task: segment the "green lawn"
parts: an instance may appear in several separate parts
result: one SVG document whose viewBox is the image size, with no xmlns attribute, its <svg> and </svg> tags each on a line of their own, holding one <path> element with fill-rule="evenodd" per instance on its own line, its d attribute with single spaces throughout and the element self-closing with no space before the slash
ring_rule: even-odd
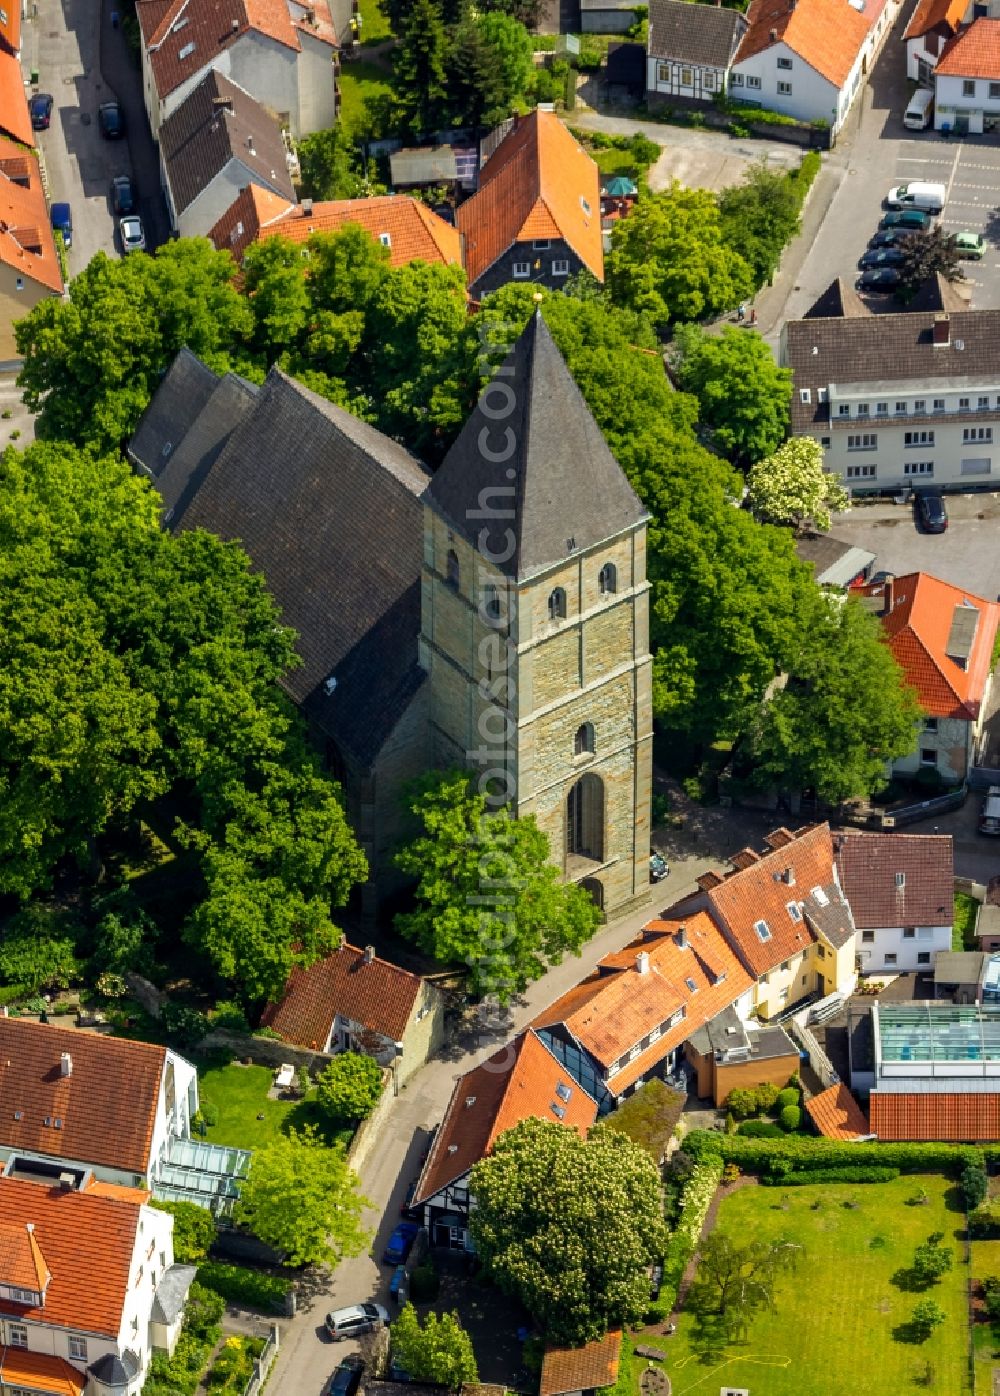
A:
<svg viewBox="0 0 1000 1396">
<path fill-rule="evenodd" d="M 715 1396 L 721 1386 L 748 1387 L 755 1396 L 895 1396 L 921 1388 L 928 1362 L 934 1370 L 932 1390 L 954 1396 L 966 1391 L 968 1337 L 962 1212 L 950 1208 L 949 1181 L 936 1176 L 910 1177 L 879 1185 L 743 1189 L 724 1200 L 717 1220 L 720 1228 L 740 1238 L 793 1239 L 805 1248 L 798 1271 L 780 1281 L 775 1313 L 761 1313 L 751 1323 L 747 1339 L 712 1351 L 697 1315 L 682 1313 L 677 1332 L 669 1341 L 667 1368 L 675 1395 Z M 911 1264 L 915 1247 L 934 1231 L 942 1231 L 955 1256 L 954 1270 L 929 1292 L 948 1317 L 926 1343 L 913 1344 L 901 1332 L 921 1295 L 900 1287 L 891 1277 Z M 919 1184 L 931 1199 L 926 1206 L 906 1206 Z M 844 1208 L 844 1202 L 858 1203 L 857 1211 Z"/>
<path fill-rule="evenodd" d="M 993 1389 L 992 1374 L 994 1367 L 1000 1367 L 1000 1327 L 983 1322 L 976 1324 L 973 1331 L 976 1360 L 976 1396 L 992 1396 Z M 971 1248 L 971 1276 L 975 1281 L 1000 1274 L 1000 1240 L 972 1241 Z"/>
<path fill-rule="evenodd" d="M 326 1129 L 315 1104 L 316 1089 L 309 1092 L 303 1101 L 293 1102 L 268 1099 L 267 1092 L 273 1079 L 273 1071 L 265 1066 L 232 1064 L 222 1067 L 210 1067 L 199 1074 L 199 1089 L 201 1104 L 210 1103 L 219 1110 L 218 1123 L 208 1127 L 205 1138 L 209 1142 L 254 1150 L 272 1142 L 289 1129 L 313 1123 L 330 1142 L 340 1139 L 347 1144 L 352 1136 L 350 1131 L 331 1131 Z"/>
<path fill-rule="evenodd" d="M 360 0 L 360 13 L 362 21 L 361 40 L 363 47 L 369 45 L 382 42 L 392 37 L 391 29 L 388 21 L 382 12 L 376 0 Z"/>
<path fill-rule="evenodd" d="M 636 182 L 644 171 L 637 164 L 634 157 L 630 151 L 609 148 L 592 150 L 589 152 L 603 175 L 610 177 L 621 175 Z"/>
<path fill-rule="evenodd" d="M 376 64 L 363 60 L 345 60 L 342 65 L 339 81 L 342 99 L 341 119 L 352 132 L 357 132 L 362 128 L 364 113 L 364 102 L 367 97 L 390 93 L 392 89 L 389 76 L 384 68 Z"/>
<path fill-rule="evenodd" d="M 979 903 L 967 893 L 956 892 L 954 898 L 954 912 L 952 946 L 953 951 L 974 950 L 979 949 L 974 933 Z"/>
</svg>

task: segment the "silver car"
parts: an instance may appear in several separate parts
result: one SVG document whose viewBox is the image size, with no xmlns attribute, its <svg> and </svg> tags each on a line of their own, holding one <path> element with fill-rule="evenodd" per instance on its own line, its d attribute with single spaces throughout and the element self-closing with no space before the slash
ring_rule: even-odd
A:
<svg viewBox="0 0 1000 1396">
<path fill-rule="evenodd" d="M 139 251 L 144 251 L 146 247 L 143 226 L 140 218 L 135 215 L 129 215 L 120 219 L 119 225 L 123 254 Z"/>
<path fill-rule="evenodd" d="M 374 1303 L 365 1303 L 332 1311 L 326 1315 L 325 1324 L 328 1333 L 333 1341 L 356 1337 L 382 1327 L 388 1326 L 390 1322 L 389 1312 L 382 1306 Z"/>
</svg>

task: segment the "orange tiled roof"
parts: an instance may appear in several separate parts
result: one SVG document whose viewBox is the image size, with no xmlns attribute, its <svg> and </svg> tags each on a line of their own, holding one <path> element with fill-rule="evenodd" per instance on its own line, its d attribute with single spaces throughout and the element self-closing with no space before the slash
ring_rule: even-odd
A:
<svg viewBox="0 0 1000 1396">
<path fill-rule="evenodd" d="M 15 1287 L 43 1292 L 50 1276 L 33 1231 L 28 1229 L 28 1225 L 2 1222 L 0 1226 L 0 1283 Z"/>
<path fill-rule="evenodd" d="M 18 183 L 0 171 L 0 260 L 20 275 L 56 293 L 62 293 L 63 284 L 36 156 L 33 151 L 26 151 L 8 139 L 0 137 L 0 162 L 28 159 L 28 186 Z"/>
<path fill-rule="evenodd" d="M 835 886 L 833 845 L 828 823 L 801 830 L 792 840 L 759 857 L 704 893 L 720 924 L 727 929 L 743 960 L 757 977 L 805 949 L 816 939 L 804 918 L 796 920 L 789 910 L 789 902 L 800 906 L 815 886 L 825 890 L 830 897 Z M 770 936 L 762 941 L 754 925 L 759 921 L 766 922 Z"/>
<path fill-rule="evenodd" d="M 872 1091 L 869 1100 L 871 1131 L 882 1141 L 977 1143 L 1000 1141 L 1000 1094 L 993 1092 L 971 1093 L 901 1093 Z"/>
<path fill-rule="evenodd" d="M 0 132 L 29 147 L 35 146 L 35 138 L 31 123 L 26 92 L 19 62 L 13 55 L 0 49 Z M 10 8 L 19 14 L 19 5 L 11 4 Z"/>
<path fill-rule="evenodd" d="M 90 1176 L 83 1190 L 88 1193 L 98 1197 L 128 1202 L 138 1205 L 142 1205 L 148 1202 L 153 1194 L 149 1189 L 132 1187 L 102 1181 Z"/>
<path fill-rule="evenodd" d="M 698 911 L 689 916 L 649 922 L 635 941 L 601 960 L 593 974 L 558 999 L 533 1021 L 535 1029 L 563 1023 L 573 1036 L 607 1070 L 682 1008 L 685 1016 L 607 1080 L 608 1088 L 618 1094 L 651 1070 L 690 1034 L 749 989 L 752 979 L 707 914 Z M 648 955 L 648 970 L 640 974 L 638 955 Z M 687 947 L 679 944 L 682 926 Z"/>
<path fill-rule="evenodd" d="M 604 279 L 598 166 L 578 144 L 554 112 L 534 110 L 503 139 L 481 171 L 479 192 L 460 206 L 457 213 L 458 228 L 465 240 L 466 268 L 470 287 L 518 240 L 563 238 L 598 280 Z"/>
<path fill-rule="evenodd" d="M 21 45 L 21 0 L 9 1 L 0 8 L 0 40 L 13 57 L 19 54 Z"/>
<path fill-rule="evenodd" d="M 308 214 L 300 205 L 291 205 L 285 200 L 249 200 L 245 189 L 208 235 L 219 250 L 229 248 L 238 261 L 249 244 L 268 236 L 280 235 L 295 243 L 303 243 L 314 233 L 338 231 L 349 223 L 359 225 L 376 240 L 388 234 L 390 266 L 399 267 L 415 261 L 461 265 L 461 238 L 458 231 L 419 201 L 406 195 L 393 195 L 363 199 L 316 202 Z"/>
<path fill-rule="evenodd" d="M 603 1338 L 576 1348 L 562 1348 L 547 1346 L 541 1370 L 539 1396 L 563 1396 L 567 1393 L 582 1391 L 614 1385 L 617 1380 L 622 1336 L 621 1330 L 612 1330 Z"/>
<path fill-rule="evenodd" d="M 775 43 L 783 43 L 822 76 L 839 88 L 843 86 L 856 61 L 870 29 L 884 8 L 885 0 L 866 5 L 863 14 L 846 0 L 798 0 L 793 5 L 787 0 L 752 0 L 747 16 L 748 26 L 734 60 L 735 65 L 768 49 Z"/>
<path fill-rule="evenodd" d="M 9 1388 L 34 1392 L 43 1392 L 50 1396 L 81 1396 L 87 1381 L 87 1377 L 64 1359 L 16 1347 L 1 1347 L 0 1352 L 0 1379 L 5 1390 Z"/>
<path fill-rule="evenodd" d="M 0 1300 L 0 1313 L 116 1338 L 120 1330 L 141 1208 L 136 1204 L 4 1177 L 0 1179 L 0 1225 L 21 1226 L 32 1222 L 37 1243 L 51 1273 L 43 1308 Z"/>
<path fill-rule="evenodd" d="M 968 8 L 968 0 L 919 0 L 917 5 L 903 35 L 904 41 L 913 38 L 920 37 L 941 26 L 953 32 L 958 28 Z"/>
<path fill-rule="evenodd" d="M 423 984 L 421 978 L 377 956 L 366 962 L 364 951 L 345 942 L 330 955 L 308 967 L 293 970 L 281 1003 L 269 1005 L 262 1016 L 262 1023 L 280 1033 L 285 1040 L 318 1050 L 325 1049 L 335 1017 L 339 1014 L 392 1041 L 401 1041 Z"/>
<path fill-rule="evenodd" d="M 558 1120 L 584 1135 L 596 1119 L 597 1105 L 558 1062 L 530 1028 L 459 1079 L 416 1188 L 414 1203 L 422 1202 L 463 1175 L 489 1151 L 497 1137 L 526 1118 L 540 1118 L 553 1122 Z"/>
<path fill-rule="evenodd" d="M 53 1027 L 20 1019 L 0 1018 L 0 1146 L 82 1161 L 139 1174 L 146 1174 L 166 1057 L 165 1047 Z M 64 1076 L 60 1070 L 62 1052 L 71 1054 L 72 1074 Z"/>
<path fill-rule="evenodd" d="M 890 584 L 876 583 L 863 589 L 864 596 L 881 597 L 891 585 L 892 610 L 880 618 L 891 650 L 907 681 L 916 691 L 922 709 L 931 717 L 951 717 L 974 721 L 978 716 L 990 670 L 993 643 L 1000 618 L 1000 606 L 921 571 L 894 578 Z M 976 607 L 979 617 L 965 669 L 946 652 L 957 607 Z"/>
<path fill-rule="evenodd" d="M 867 1136 L 870 1132 L 865 1115 L 848 1088 L 844 1083 L 838 1083 L 806 1101 L 804 1106 L 817 1129 L 825 1137 L 842 1141 L 851 1141 Z"/>
<path fill-rule="evenodd" d="M 964 78 L 997 80 L 1000 75 L 1000 19 L 981 17 L 975 19 L 972 24 L 958 32 L 946 45 L 935 69 L 935 73 L 942 76 L 955 76 Z"/>
</svg>

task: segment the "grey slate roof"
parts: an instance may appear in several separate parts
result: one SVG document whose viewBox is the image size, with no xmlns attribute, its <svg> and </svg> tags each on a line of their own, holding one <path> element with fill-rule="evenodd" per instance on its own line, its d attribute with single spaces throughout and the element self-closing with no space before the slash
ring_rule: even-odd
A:
<svg viewBox="0 0 1000 1396">
<path fill-rule="evenodd" d="M 121 1388 L 123 1391 L 139 1372 L 139 1364 L 135 1354 L 126 1349 L 121 1356 L 111 1353 L 106 1353 L 89 1366 L 88 1371 L 98 1381 L 110 1389 Z"/>
<path fill-rule="evenodd" d="M 502 574 L 522 581 L 639 524 L 648 516 L 610 451 L 539 312 L 534 315 L 475 408 L 430 484 L 427 501 L 471 544 L 489 552 Z M 483 450 L 500 455 L 514 442 L 510 460 L 491 461 Z M 482 518 L 483 501 L 496 512 L 496 518 Z M 514 535 L 513 551 L 507 536 Z"/>
<path fill-rule="evenodd" d="M 739 11 L 708 4 L 691 5 L 687 0 L 649 0 L 649 55 L 655 58 L 672 58 L 695 65 L 727 68 L 748 25 Z"/>
<path fill-rule="evenodd" d="M 185 509 L 236 427 L 253 406 L 258 388 L 233 374 L 228 373 L 217 380 L 214 391 L 198 413 L 187 415 L 190 424 L 168 454 L 167 462 L 157 482 L 163 500 L 164 522 L 179 525 Z"/>
<path fill-rule="evenodd" d="M 843 897 L 840 888 L 833 882 L 820 889 L 826 901 L 817 898 L 812 889 L 803 900 L 803 910 L 807 921 L 815 931 L 821 933 L 834 949 L 841 949 L 856 932 L 850 907 Z"/>
<path fill-rule="evenodd" d="M 169 1325 L 173 1323 L 182 1312 L 190 1287 L 197 1273 L 197 1266 L 175 1263 L 168 1268 L 161 1277 L 156 1289 L 150 1315 L 153 1322 Z"/>
<path fill-rule="evenodd" d="M 195 418 L 209 400 L 218 384 L 218 376 L 185 346 L 178 353 L 163 377 L 141 418 L 127 450 L 130 459 L 142 472 L 155 480 L 161 475 L 184 428 L 182 424 Z"/>
<path fill-rule="evenodd" d="M 866 317 L 873 314 L 853 286 L 843 278 L 837 277 L 826 289 L 805 314 L 805 319 L 852 317 Z"/>
<path fill-rule="evenodd" d="M 254 182 L 295 202 L 296 197 L 287 163 L 284 144 L 277 121 L 243 89 L 213 68 L 160 128 L 159 138 L 161 153 L 177 214 L 181 214 L 231 161 L 239 160 Z"/>
<path fill-rule="evenodd" d="M 428 477 L 419 462 L 395 442 L 274 368 L 192 496 L 175 528 L 204 528 L 227 539 L 239 539 L 281 608 L 283 621 L 298 633 L 297 651 L 304 662 L 283 681 L 288 694 L 347 755 L 367 768 L 424 679 L 417 662 L 423 527 L 421 499 Z M 328 695 L 324 684 L 332 677 L 338 682 Z"/>
<path fill-rule="evenodd" d="M 796 553 L 801 560 L 813 566 L 816 580 L 820 585 L 825 585 L 846 587 L 856 576 L 874 562 L 875 554 L 827 535 L 812 534 L 797 538 L 795 542 Z"/>
</svg>

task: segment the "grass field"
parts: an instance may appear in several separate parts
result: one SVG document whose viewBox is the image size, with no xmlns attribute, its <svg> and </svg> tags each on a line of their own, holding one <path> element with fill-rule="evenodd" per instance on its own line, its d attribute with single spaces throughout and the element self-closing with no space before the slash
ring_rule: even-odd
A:
<svg viewBox="0 0 1000 1396">
<path fill-rule="evenodd" d="M 392 92 L 391 81 L 385 68 L 375 63 L 363 59 L 359 60 L 345 60 L 342 65 L 339 81 L 342 99 L 341 119 L 353 134 L 363 129 L 364 102 L 367 97 Z"/>
<path fill-rule="evenodd" d="M 976 1396 L 992 1396 L 993 1388 L 992 1374 L 994 1367 L 1000 1367 L 1000 1328 L 983 1321 L 973 1326 L 976 1361 Z M 971 1277 L 975 1280 L 1000 1275 L 1000 1241 L 974 1241 L 971 1245 Z"/>
<path fill-rule="evenodd" d="M 208 1068 L 199 1075 L 199 1091 L 202 1104 L 209 1102 L 219 1110 L 218 1123 L 207 1128 L 205 1141 L 253 1150 L 274 1141 L 290 1128 L 300 1128 L 306 1124 L 314 1124 L 331 1143 L 338 1138 L 349 1143 L 351 1131 L 327 1131 L 315 1105 L 315 1089 L 299 1102 L 268 1099 L 267 1092 L 273 1078 L 271 1068 L 233 1063 L 226 1066 Z"/>
<path fill-rule="evenodd" d="M 798 1270 L 780 1281 L 775 1313 L 761 1312 L 751 1323 L 746 1340 L 712 1350 L 699 1317 L 685 1312 L 669 1345 L 667 1368 L 675 1395 L 716 1396 L 722 1386 L 750 1388 L 754 1396 L 894 1396 L 923 1389 L 954 1396 L 967 1390 L 968 1335 L 962 1211 L 949 1181 L 932 1175 L 878 1185 L 743 1189 L 724 1200 L 717 1226 L 737 1238 L 792 1239 L 805 1248 Z M 924 1344 L 907 1341 L 906 1325 L 921 1294 L 902 1287 L 893 1276 L 911 1266 L 915 1247 L 939 1230 L 955 1252 L 953 1271 L 927 1292 L 945 1310 L 947 1319 Z M 907 1206 L 919 1185 L 926 1189 L 928 1205 Z"/>
<path fill-rule="evenodd" d="M 360 13 L 362 21 L 361 38 L 362 47 L 380 43 L 392 37 L 391 29 L 388 21 L 379 7 L 378 0 L 360 0 Z"/>
</svg>

